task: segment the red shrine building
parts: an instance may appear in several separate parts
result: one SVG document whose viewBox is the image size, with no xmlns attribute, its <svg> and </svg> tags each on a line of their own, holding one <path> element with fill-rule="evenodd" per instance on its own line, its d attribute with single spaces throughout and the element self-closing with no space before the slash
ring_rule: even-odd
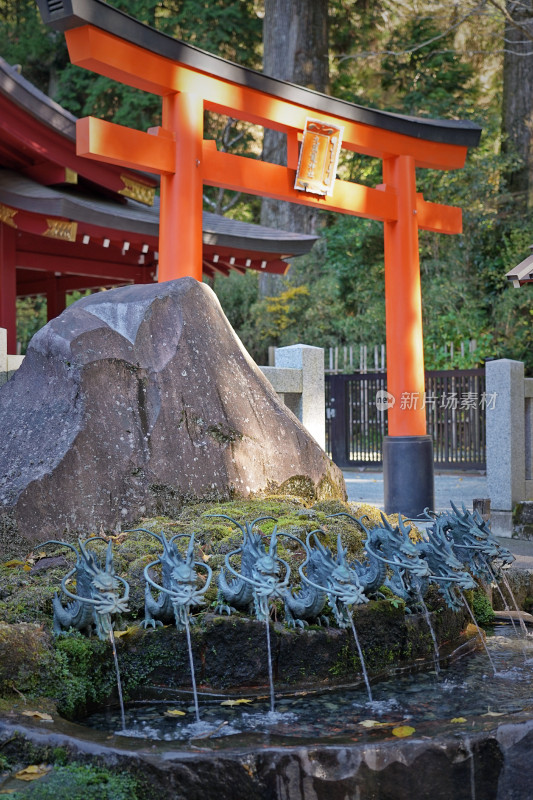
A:
<svg viewBox="0 0 533 800">
<path fill-rule="evenodd" d="M 65 295 L 70 291 L 157 281 L 159 265 L 159 177 L 111 164 L 92 161 L 76 154 L 76 118 L 37 89 L 12 67 L 0 58 L 0 326 L 8 330 L 8 351 L 14 354 L 16 346 L 16 297 L 46 295 L 48 320 L 65 309 Z M 289 265 L 286 259 L 309 251 L 317 237 L 270 229 L 202 212 L 202 271 L 205 276 L 254 270 L 284 275 Z"/>
</svg>

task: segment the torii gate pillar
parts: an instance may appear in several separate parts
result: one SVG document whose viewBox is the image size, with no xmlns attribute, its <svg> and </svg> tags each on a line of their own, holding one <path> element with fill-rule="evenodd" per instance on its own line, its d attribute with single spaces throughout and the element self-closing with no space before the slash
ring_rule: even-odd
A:
<svg viewBox="0 0 533 800">
<path fill-rule="evenodd" d="M 201 281 L 203 271 L 202 210 L 203 206 L 202 159 L 203 125 L 203 98 L 191 93 L 177 92 L 163 97 L 162 119 L 164 131 L 175 131 L 174 145 L 176 149 L 175 171 L 169 174 L 162 174 L 160 186 L 161 194 L 159 270 L 158 280 L 162 282 L 176 278 L 176 265 L 181 265 L 182 273 Z M 175 231 L 178 225 L 187 235 L 178 236 Z"/>
<path fill-rule="evenodd" d="M 387 371 L 387 388 L 389 395 L 388 424 L 389 435 L 383 440 L 384 502 L 386 514 L 400 512 L 414 517 L 427 507 L 434 509 L 433 448 L 432 438 L 426 434 L 426 418 L 423 400 L 425 391 L 422 316 L 416 189 L 415 161 L 412 156 L 401 155 L 383 159 L 383 174 L 385 185 L 395 188 L 398 198 L 397 220 L 384 222 Z"/>
</svg>

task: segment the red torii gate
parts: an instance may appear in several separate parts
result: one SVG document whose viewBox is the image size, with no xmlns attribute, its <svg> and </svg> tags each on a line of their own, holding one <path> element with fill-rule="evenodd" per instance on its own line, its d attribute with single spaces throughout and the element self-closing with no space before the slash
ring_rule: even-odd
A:
<svg viewBox="0 0 533 800">
<path fill-rule="evenodd" d="M 424 404 L 400 404 L 403 393 L 424 398 L 424 366 L 418 238 L 418 229 L 454 234 L 462 231 L 461 209 L 426 201 L 416 190 L 416 168 L 450 169 L 463 167 L 468 147 L 478 144 L 481 128 L 464 121 L 418 119 L 367 109 L 265 76 L 194 48 L 149 27 L 98 0 L 37 0 L 44 22 L 65 32 L 71 62 L 162 98 L 162 126 L 145 133 L 90 117 L 77 121 L 77 153 L 94 159 L 161 175 L 159 281 L 187 276 L 202 279 L 202 186 L 206 184 L 384 221 L 385 281 L 388 392 L 397 400 L 388 410 L 389 435 L 384 445 L 386 510 L 414 514 L 433 503 L 432 442 L 427 436 Z M 331 196 L 316 196 L 294 189 L 301 135 L 308 117 L 344 128 L 342 147 L 383 160 L 383 183 L 373 188 L 337 179 Z M 284 132 L 287 136 L 287 167 L 217 151 L 215 142 L 203 139 L 203 116 L 206 109 Z"/>
</svg>

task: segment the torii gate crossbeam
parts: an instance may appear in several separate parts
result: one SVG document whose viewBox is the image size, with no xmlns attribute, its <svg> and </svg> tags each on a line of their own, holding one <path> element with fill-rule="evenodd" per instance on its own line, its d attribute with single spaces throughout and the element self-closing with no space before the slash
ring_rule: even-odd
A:
<svg viewBox="0 0 533 800">
<path fill-rule="evenodd" d="M 202 187 L 207 184 L 378 220 L 384 222 L 388 391 L 397 401 L 388 408 L 389 435 L 386 439 L 384 457 L 393 463 L 397 453 L 403 464 L 390 472 L 385 462 L 385 510 L 412 514 L 433 503 L 432 442 L 427 436 L 424 403 L 401 404 L 402 395 L 424 398 L 424 372 L 418 229 L 454 234 L 462 231 L 461 209 L 426 201 L 416 190 L 416 168 L 451 169 L 463 167 L 468 147 L 478 144 L 480 127 L 463 121 L 414 119 L 357 106 L 243 68 L 162 34 L 98 0 L 37 0 L 45 23 L 64 31 L 72 63 L 162 97 L 162 126 L 144 133 L 94 118 L 80 119 L 77 124 L 77 154 L 161 175 L 159 281 L 188 276 L 202 279 Z M 371 187 L 336 179 L 332 196 L 317 196 L 294 189 L 300 136 L 308 117 L 343 127 L 343 148 L 383 160 L 383 184 Z M 215 142 L 204 139 L 203 120 L 206 109 L 281 131 L 287 134 L 287 167 L 217 151 Z M 413 488 L 427 474 L 432 485 Z"/>
</svg>

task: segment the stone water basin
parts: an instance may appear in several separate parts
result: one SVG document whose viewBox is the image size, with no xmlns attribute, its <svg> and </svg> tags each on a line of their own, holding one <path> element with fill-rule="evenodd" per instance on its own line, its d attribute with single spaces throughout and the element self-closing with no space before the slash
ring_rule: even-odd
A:
<svg viewBox="0 0 533 800">
<path fill-rule="evenodd" d="M 248 745 L 250 741 L 276 744 L 369 741 L 417 735 L 432 736 L 470 734 L 492 729 L 496 720 L 533 710 L 533 639 L 521 637 L 511 626 L 497 626 L 486 638 L 493 665 L 483 648 L 473 650 L 474 640 L 458 648 L 438 674 L 434 667 L 422 672 L 402 671 L 372 684 L 371 701 L 362 682 L 341 687 L 277 692 L 275 713 L 271 713 L 268 690 L 232 693 L 200 692 L 200 723 L 196 722 L 190 692 L 149 687 L 150 698 L 131 703 L 126 707 L 126 729 L 121 731 L 120 712 L 113 708 L 93 713 L 83 721 L 85 725 L 129 738 L 138 738 L 161 742 L 175 742 L 194 749 L 200 741 L 214 749 Z"/>
<path fill-rule="evenodd" d="M 533 796 L 533 682 L 533 641 L 518 638 L 510 627 L 498 627 L 487 641 L 497 672 L 495 677 L 485 652 L 462 646 L 437 675 L 431 668 L 424 673 L 398 674 L 372 684 L 374 699 L 370 704 L 363 685 L 303 693 L 304 690 L 277 693 L 275 716 L 268 713 L 268 691 L 250 692 L 201 694 L 201 726 L 195 726 L 190 694 L 165 689 L 166 697 L 128 705 L 125 732 L 118 732 L 120 716 L 110 709 L 74 723 L 56 717 L 53 723 L 29 723 L 27 718 L 0 720 L 1 739 L 22 733 L 35 747 L 66 747 L 75 759 L 103 762 L 114 769 L 130 771 L 147 779 L 159 800 L 355 800 L 528 800 Z M 222 700 L 253 696 L 253 703 L 221 706 Z M 164 716 L 169 709 L 184 711 L 184 716 Z M 398 737 L 398 727 L 409 735 Z"/>
</svg>

